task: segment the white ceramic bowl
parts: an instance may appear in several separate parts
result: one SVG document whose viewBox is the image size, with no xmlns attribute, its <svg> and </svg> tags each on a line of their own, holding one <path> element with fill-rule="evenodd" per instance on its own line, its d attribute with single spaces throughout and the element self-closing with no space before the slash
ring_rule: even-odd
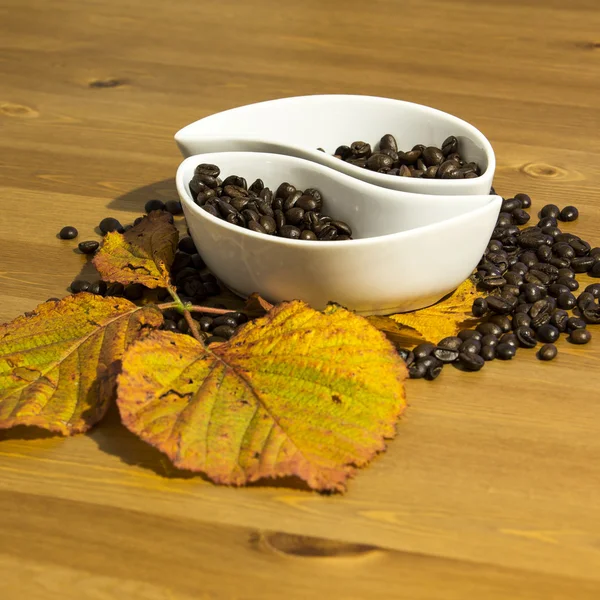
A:
<svg viewBox="0 0 600 600">
<path fill-rule="evenodd" d="M 454 116 L 426 106 L 387 98 L 353 95 L 316 95 L 280 99 L 243 106 L 212 115 L 186 126 L 175 135 L 176 142 L 184 157 L 207 152 L 238 151 L 266 152 L 294 156 L 327 166 L 356 178 L 382 187 L 416 193 L 449 195 L 488 194 L 491 188 L 496 164 L 494 152 L 487 138 L 472 125 Z M 408 150 L 417 144 L 440 146 L 448 136 L 455 135 L 459 140 L 461 153 L 469 160 L 477 162 L 483 170 L 481 177 L 461 180 L 413 178 L 385 175 L 354 166 L 331 156 L 338 146 L 360 140 L 375 146 L 385 133 L 392 133 L 396 138 L 400 150 Z M 327 152 L 317 151 L 320 146 Z"/>
<path fill-rule="evenodd" d="M 376 187 L 309 161 L 287 156 L 262 153 L 230 152 L 192 156 L 183 161 L 177 171 L 176 184 L 191 235 L 201 255 L 212 272 L 231 290 L 242 296 L 257 292 L 271 302 L 300 299 L 321 310 L 330 300 L 363 314 L 386 314 L 417 309 L 433 304 L 456 287 L 470 275 L 485 250 L 500 211 L 501 197 L 492 195 L 446 197 L 410 194 Z M 244 176 L 249 184 L 259 176 L 273 191 L 285 180 L 302 189 L 314 186 L 324 194 L 324 213 L 347 222 L 353 229 L 353 240 L 327 242 L 292 240 L 256 233 L 214 217 L 194 203 L 188 185 L 199 163 L 212 163 L 221 167 L 221 178 L 234 174 Z"/>
</svg>

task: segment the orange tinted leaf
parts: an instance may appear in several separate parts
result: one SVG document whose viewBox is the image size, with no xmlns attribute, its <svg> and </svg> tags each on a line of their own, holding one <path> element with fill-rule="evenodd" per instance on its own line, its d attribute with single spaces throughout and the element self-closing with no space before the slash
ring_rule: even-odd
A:
<svg viewBox="0 0 600 600">
<path fill-rule="evenodd" d="M 113 232 L 107 234 L 101 247 L 92 261 L 104 280 L 123 284 L 140 283 L 149 288 L 169 287 L 169 268 L 173 261 L 178 239 L 178 231 L 170 221 L 170 214 L 162 211 L 153 211 L 138 224 L 124 234 Z"/>
<path fill-rule="evenodd" d="M 385 448 L 385 439 L 395 436 L 395 423 L 405 406 L 403 384 L 407 368 L 383 334 L 369 325 L 365 319 L 338 307 L 329 307 L 323 314 L 298 301 L 278 305 L 264 317 L 246 325 L 228 342 L 205 347 L 190 337 L 157 330 L 133 345 L 125 354 L 118 385 L 118 404 L 124 424 L 144 440 L 165 452 L 177 467 L 203 472 L 220 484 L 240 485 L 263 478 L 296 475 L 318 490 L 343 490 L 348 477 Z"/>
<path fill-rule="evenodd" d="M 445 337 L 456 335 L 465 323 L 476 321 L 473 316 L 471 310 L 473 300 L 479 296 L 474 283 L 469 279 L 464 282 L 450 295 L 441 301 L 430 307 L 416 311 L 391 315 L 387 318 L 402 326 L 408 327 L 416 331 L 428 341 L 436 343 Z"/>
<path fill-rule="evenodd" d="M 262 316 L 272 309 L 273 305 L 263 298 L 257 293 L 253 293 L 246 299 L 245 306 L 245 312 L 252 318 L 258 316 Z"/>
<path fill-rule="evenodd" d="M 67 435 L 85 431 L 102 418 L 114 394 L 119 363 L 125 349 L 144 326 L 158 327 L 162 322 L 161 312 L 151 307 L 139 308 L 126 299 L 104 298 L 91 294 L 83 293 L 57 301 L 43 303 L 34 311 L 0 327 L 0 428 L 8 428 L 18 425 L 33 425 Z"/>
</svg>

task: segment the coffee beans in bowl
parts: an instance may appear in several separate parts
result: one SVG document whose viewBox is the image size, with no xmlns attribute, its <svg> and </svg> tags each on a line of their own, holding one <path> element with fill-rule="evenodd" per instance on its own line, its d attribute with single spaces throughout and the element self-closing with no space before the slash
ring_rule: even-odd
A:
<svg viewBox="0 0 600 600">
<path fill-rule="evenodd" d="M 452 135 L 446 138 L 442 143 L 440 147 L 418 144 L 407 150 L 400 150 L 394 136 L 388 133 L 383 136 L 374 149 L 369 143 L 361 141 L 354 141 L 349 146 L 343 145 L 339 146 L 334 153 L 335 157 L 355 166 L 376 172 L 396 176 L 432 179 L 467 179 L 479 177 L 481 173 L 481 167 L 475 162 L 468 162 L 460 153 L 458 137 Z M 564 214 L 565 219 L 570 218 L 573 211 Z"/>
<path fill-rule="evenodd" d="M 352 228 L 345 222 L 334 218 L 323 211 L 325 201 L 320 191 L 315 188 L 298 189 L 291 183 L 283 182 L 273 191 L 259 178 L 249 185 L 244 177 L 233 174 L 221 179 L 221 171 L 218 165 L 203 163 L 197 166 L 189 183 L 189 187 L 196 204 L 213 216 L 254 232 L 291 239 L 310 241 L 340 241 L 352 239 Z"/>
</svg>

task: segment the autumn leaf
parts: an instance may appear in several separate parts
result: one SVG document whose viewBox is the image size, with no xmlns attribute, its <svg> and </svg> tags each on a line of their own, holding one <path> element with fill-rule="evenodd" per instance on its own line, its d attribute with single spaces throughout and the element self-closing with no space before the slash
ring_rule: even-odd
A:
<svg viewBox="0 0 600 600">
<path fill-rule="evenodd" d="M 149 307 L 140 308 L 125 299 L 103 298 L 86 292 L 60 300 L 43 303 L 36 310 L 0 327 L 0 429 L 21 425 L 32 425 L 67 435 L 85 431 L 102 418 L 115 392 L 117 368 L 125 348 L 136 338 L 141 328 L 148 326 L 157 327 L 162 324 L 162 315 L 157 309 Z"/>
<path fill-rule="evenodd" d="M 371 324 L 385 332 L 392 340 L 394 335 L 398 336 L 402 335 L 402 325 L 415 331 L 428 341 L 435 343 L 446 337 L 456 335 L 464 325 L 468 325 L 478 321 L 473 317 L 471 310 L 473 300 L 480 295 L 471 279 L 467 279 L 451 294 L 431 307 L 411 312 L 395 314 L 385 317 L 368 317 Z"/>
<path fill-rule="evenodd" d="M 407 368 L 385 336 L 357 315 L 339 307 L 330 307 L 322 314 L 302 302 L 295 301 L 274 307 L 266 316 L 246 325 L 230 341 L 205 347 L 190 337 L 158 330 L 132 345 L 125 355 L 118 383 L 118 404 L 124 424 L 142 439 L 163 451 L 177 467 L 202 472 L 220 484 L 240 485 L 260 479 L 296 475 L 318 490 L 344 490 L 347 478 L 385 448 L 385 440 L 395 436 L 395 423 L 405 406 L 403 384 Z"/>
<path fill-rule="evenodd" d="M 274 305 L 270 303 L 259 295 L 258 293 L 252 293 L 246 300 L 245 304 L 244 311 L 248 316 L 252 318 L 260 316 L 264 316 L 268 311 L 272 309 Z"/>
<path fill-rule="evenodd" d="M 171 215 L 163 211 L 153 211 L 140 222 L 124 234 L 113 232 L 107 234 L 101 247 L 92 261 L 104 280 L 123 284 L 140 283 L 149 288 L 168 287 L 170 282 L 169 269 L 173 261 L 178 239 L 178 231 L 171 221 Z"/>
</svg>

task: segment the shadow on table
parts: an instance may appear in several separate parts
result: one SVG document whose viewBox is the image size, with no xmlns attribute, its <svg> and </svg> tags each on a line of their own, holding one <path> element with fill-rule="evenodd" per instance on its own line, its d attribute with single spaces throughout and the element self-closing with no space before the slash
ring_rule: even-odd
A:
<svg viewBox="0 0 600 600">
<path fill-rule="evenodd" d="M 147 185 L 132 190 L 121 195 L 110 201 L 107 207 L 109 209 L 132 212 L 139 216 L 144 214 L 144 206 L 147 201 L 153 199 L 159 199 L 164 201 L 178 198 L 174 177 L 163 180 L 151 183 Z"/>
<path fill-rule="evenodd" d="M 57 438 L 62 436 L 58 433 L 48 431 L 44 429 L 32 426 L 19 425 L 10 429 L 0 430 L 0 442 L 7 440 L 36 440 L 56 437 Z"/>
<path fill-rule="evenodd" d="M 127 429 L 121 422 L 117 407 L 113 404 L 101 423 L 89 432 L 88 436 L 95 442 L 100 450 L 117 457 L 125 464 L 150 470 L 162 478 L 173 479 L 189 479 L 196 478 L 206 482 L 213 483 L 210 479 L 203 474 L 176 468 L 163 453 L 143 441 Z M 302 491 L 311 491 L 305 482 L 296 477 L 285 477 L 276 479 L 264 479 L 250 484 L 245 487 L 258 488 L 284 488 Z"/>
</svg>

